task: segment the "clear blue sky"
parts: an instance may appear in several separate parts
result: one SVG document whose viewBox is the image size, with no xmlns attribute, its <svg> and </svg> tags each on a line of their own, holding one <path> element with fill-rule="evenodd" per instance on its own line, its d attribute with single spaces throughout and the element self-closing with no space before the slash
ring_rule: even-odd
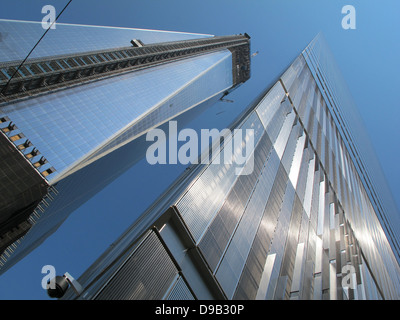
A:
<svg viewBox="0 0 400 320">
<path fill-rule="evenodd" d="M 58 22 L 155 29 L 224 35 L 248 32 L 251 37 L 252 52 L 259 51 L 252 63 L 252 78 L 229 97 L 235 100 L 234 104 L 225 103 L 217 104 L 193 124 L 199 126 L 208 119 L 218 119 L 227 125 L 241 109 L 253 100 L 297 56 L 319 31 L 323 31 L 358 106 L 398 206 L 400 206 L 400 196 L 398 191 L 400 176 L 398 161 L 400 154 L 399 129 L 400 111 L 397 93 L 400 83 L 398 72 L 400 68 L 400 2 L 396 0 L 346 0 L 212 0 L 148 0 L 144 1 L 126 0 L 103 1 L 97 0 L 73 0 Z M 72 214 L 59 230 L 28 256 L 0 277 L 0 299 L 48 299 L 46 292 L 41 288 L 41 269 L 44 264 L 55 265 L 58 275 L 67 272 L 78 278 L 90 265 L 132 222 L 130 216 L 134 213 L 141 212 L 181 173 L 182 167 L 151 166 L 143 162 L 135 166 Z M 41 7 L 47 4 L 55 5 L 58 13 L 68 1 L 33 0 L 2 0 L 0 11 L 0 18 L 42 21 Z M 343 5 L 352 4 L 356 10 L 356 30 L 344 30 L 341 25 Z"/>
</svg>

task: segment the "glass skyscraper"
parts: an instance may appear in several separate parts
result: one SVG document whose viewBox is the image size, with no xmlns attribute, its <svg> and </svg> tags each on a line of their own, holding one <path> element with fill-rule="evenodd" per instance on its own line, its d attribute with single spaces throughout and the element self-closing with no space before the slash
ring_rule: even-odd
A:
<svg viewBox="0 0 400 320">
<path fill-rule="evenodd" d="M 365 136 L 353 102 L 322 35 L 318 35 L 294 61 L 273 86 L 265 90 L 231 125 L 229 129 L 251 129 L 254 138 L 253 167 L 249 174 L 236 174 L 234 169 L 245 170 L 231 163 L 213 161 L 209 164 L 192 164 L 182 175 L 152 206 L 145 211 L 79 279 L 84 291 L 77 297 L 72 290 L 66 292 L 65 299 L 331 299 L 400 299 L 400 274 L 398 244 L 399 230 L 399 214 L 386 185 L 375 156 Z M 243 147 L 247 141 L 244 135 Z"/>
<path fill-rule="evenodd" d="M 146 149 L 144 136 L 147 131 L 179 116 L 183 125 L 198 113 L 223 97 L 250 77 L 249 35 L 220 36 L 151 30 L 75 25 L 58 23 L 55 29 L 49 29 L 46 35 L 41 23 L 0 19 L 0 249 L 0 272 L 4 272 L 31 251 L 56 230 L 69 214 L 134 164 L 144 157 Z"/>
</svg>

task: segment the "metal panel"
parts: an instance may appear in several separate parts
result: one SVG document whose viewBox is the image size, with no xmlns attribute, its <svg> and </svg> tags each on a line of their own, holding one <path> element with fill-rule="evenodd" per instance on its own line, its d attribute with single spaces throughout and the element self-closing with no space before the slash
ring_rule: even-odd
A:
<svg viewBox="0 0 400 320">
<path fill-rule="evenodd" d="M 152 230 L 144 240 L 107 283 L 96 297 L 95 300 L 120 300 L 161 299 L 165 294 L 178 272 L 177 268 L 155 232 Z"/>
<path fill-rule="evenodd" d="M 195 300 L 195 298 L 185 281 L 182 277 L 179 277 L 171 291 L 166 298 L 166 300 Z"/>
<path fill-rule="evenodd" d="M 273 196 L 271 192 L 279 166 L 279 161 L 275 152 L 272 151 L 258 182 L 255 190 L 252 196 L 235 233 L 231 243 L 227 250 L 216 275 L 220 280 L 222 285 L 227 291 L 235 289 L 235 281 L 239 281 L 234 298 L 239 299 L 246 297 L 251 300 L 255 298 L 262 273 L 262 267 L 264 266 L 269 244 L 268 238 L 273 236 L 270 234 L 266 236 L 265 232 L 269 233 L 273 230 L 265 230 L 265 223 L 264 221 L 269 214 Z M 248 278 L 254 285 L 251 286 L 247 285 Z M 235 254 L 237 248 L 239 251 L 239 256 Z M 232 269 L 232 276 L 228 275 Z"/>
<path fill-rule="evenodd" d="M 240 175 L 227 197 L 223 205 L 214 219 L 200 242 L 199 246 L 211 268 L 214 271 L 231 237 L 234 230 L 242 216 L 251 193 L 255 186 L 256 181 L 263 167 L 268 155 L 268 153 L 271 148 L 271 143 L 265 133 L 255 150 L 254 163 L 254 169 L 251 175 Z"/>
<path fill-rule="evenodd" d="M 200 241 L 204 233 L 223 204 L 233 185 L 234 181 L 238 179 L 243 168 L 240 164 L 234 163 L 230 164 L 216 163 L 212 162 L 181 198 L 177 201 L 176 205 L 180 213 L 196 242 Z M 255 111 L 244 121 L 240 127 L 247 134 L 247 129 L 252 129 L 254 134 L 254 144 L 256 147 L 264 131 L 262 124 Z M 248 184 L 252 176 L 253 175 L 244 175 L 243 182 Z M 242 142 L 245 143 L 246 139 L 246 135 L 242 135 Z M 237 133 L 234 132 L 233 139 L 237 139 Z M 255 161 L 255 165 L 258 163 Z"/>
</svg>

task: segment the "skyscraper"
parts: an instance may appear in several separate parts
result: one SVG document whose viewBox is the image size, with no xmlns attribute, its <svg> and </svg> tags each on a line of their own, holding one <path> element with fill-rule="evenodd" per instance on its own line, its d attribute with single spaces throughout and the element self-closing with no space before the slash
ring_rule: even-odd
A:
<svg viewBox="0 0 400 320">
<path fill-rule="evenodd" d="M 83 289 L 78 299 L 351 299 L 398 299 L 400 295 L 400 273 L 398 247 L 399 215 L 380 171 L 376 158 L 367 141 L 354 104 L 322 35 L 318 35 L 294 61 L 274 85 L 266 89 L 231 125 L 229 129 L 252 129 L 254 140 L 253 167 L 249 174 L 235 174 L 235 162 L 214 161 L 209 164 L 194 164 L 149 208 L 131 226 L 79 279 Z M 65 299 L 78 298 L 72 291 L 67 292 Z"/>
<path fill-rule="evenodd" d="M 49 29 L 46 35 L 41 23 L 21 21 L 0 20 L 0 215 L 0 272 L 4 272 L 37 246 L 59 227 L 68 215 L 145 155 L 144 133 L 180 115 L 182 126 L 198 113 L 217 101 L 250 77 L 249 35 L 220 36 L 151 30 L 74 25 L 57 23 L 56 29 Z"/>
</svg>

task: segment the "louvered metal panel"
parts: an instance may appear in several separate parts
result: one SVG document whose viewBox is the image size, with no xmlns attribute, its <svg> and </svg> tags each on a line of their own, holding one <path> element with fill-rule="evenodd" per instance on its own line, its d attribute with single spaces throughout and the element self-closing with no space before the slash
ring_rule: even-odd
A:
<svg viewBox="0 0 400 320">
<path fill-rule="evenodd" d="M 195 300 L 195 298 L 185 281 L 182 277 L 179 277 L 177 281 L 171 291 L 168 295 L 166 299 L 167 300 Z"/>
<path fill-rule="evenodd" d="M 178 272 L 178 270 L 156 233 L 152 230 L 145 239 L 124 263 L 103 288 L 97 296 L 95 300 L 143 300 L 160 299 L 164 296 L 171 285 Z"/>
</svg>

